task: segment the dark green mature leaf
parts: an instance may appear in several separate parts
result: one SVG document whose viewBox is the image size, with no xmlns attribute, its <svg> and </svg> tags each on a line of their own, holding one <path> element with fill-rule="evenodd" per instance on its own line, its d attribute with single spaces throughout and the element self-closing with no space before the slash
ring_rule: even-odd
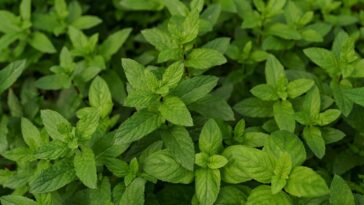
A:
<svg viewBox="0 0 364 205">
<path fill-rule="evenodd" d="M 292 104 L 288 101 L 282 101 L 280 102 L 276 102 L 273 106 L 273 108 L 274 118 L 278 126 L 281 130 L 286 130 L 292 132 L 294 132 L 295 128 L 295 117 L 294 115 L 295 113 L 293 109 Z"/>
<path fill-rule="evenodd" d="M 161 125 L 164 121 L 160 115 L 156 113 L 145 111 L 147 110 L 142 110 L 137 112 L 132 116 L 125 121 L 118 129 L 115 134 L 116 142 L 118 144 L 125 144 L 133 142 L 138 140 L 149 134 L 161 126 Z"/>
<path fill-rule="evenodd" d="M 330 190 L 330 204 L 335 205 L 340 205 L 344 204 L 351 205 L 356 205 L 353 194 L 349 186 L 345 181 L 344 179 L 337 175 L 335 175 L 331 183 Z"/>
<path fill-rule="evenodd" d="M 100 51 L 102 55 L 108 58 L 110 57 L 117 52 L 124 43 L 130 34 L 132 30 L 131 28 L 126 28 L 112 34 L 104 41 L 100 47 Z"/>
<path fill-rule="evenodd" d="M 322 158 L 325 154 L 325 142 L 322 136 L 320 129 L 316 127 L 312 126 L 308 127 L 305 127 L 303 133 L 303 137 L 305 141 L 308 145 L 309 147 L 312 151 L 318 158 Z"/>
<path fill-rule="evenodd" d="M 31 199 L 27 198 L 23 196 L 17 195 L 5 195 L 7 196 L 3 196 L 0 198 L 1 204 L 6 205 L 26 205 L 24 204 L 31 205 L 37 205 L 37 203 Z"/>
<path fill-rule="evenodd" d="M 307 56 L 316 64 L 327 71 L 330 74 L 337 74 L 338 66 L 338 60 L 334 54 L 330 51 L 326 49 L 320 48 L 308 48 L 304 50 L 305 55 Z"/>
<path fill-rule="evenodd" d="M 47 53 L 55 53 L 56 51 L 56 50 L 52 43 L 46 35 L 40 32 L 34 32 L 29 42 L 30 45 L 36 49 L 42 52 Z"/>
<path fill-rule="evenodd" d="M 173 126 L 173 127 L 167 130 L 163 131 L 162 136 L 163 141 L 166 147 L 175 159 L 178 162 L 185 168 L 191 171 L 193 171 L 194 167 L 194 157 L 195 153 L 193 141 L 188 132 L 184 127 L 178 126 Z"/>
<path fill-rule="evenodd" d="M 49 110 L 43 110 L 42 109 L 41 114 L 42 121 L 48 133 L 52 138 L 57 140 L 64 141 L 66 140 L 67 136 L 71 131 L 72 128 L 70 123 L 60 114 L 55 111 Z"/>
<path fill-rule="evenodd" d="M 42 171 L 39 176 L 36 177 L 30 184 L 30 191 L 33 193 L 45 193 L 55 191 L 73 181 L 76 177 L 75 171 L 70 163 L 65 161 L 61 161 Z"/>
<path fill-rule="evenodd" d="M 251 117 L 257 117 L 262 118 L 269 117 L 273 116 L 273 103 L 260 100 L 256 98 L 246 98 L 240 102 L 235 105 L 234 108 L 236 111 L 244 116 Z"/>
<path fill-rule="evenodd" d="M 22 73 L 26 67 L 26 60 L 18 60 L 20 61 L 15 61 L 11 63 L 0 71 L 0 94 L 2 93 L 12 85 L 19 77 Z"/>
</svg>

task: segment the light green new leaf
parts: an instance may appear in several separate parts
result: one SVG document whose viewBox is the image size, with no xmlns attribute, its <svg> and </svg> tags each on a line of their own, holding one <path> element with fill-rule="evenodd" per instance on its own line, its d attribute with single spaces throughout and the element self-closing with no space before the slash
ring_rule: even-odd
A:
<svg viewBox="0 0 364 205">
<path fill-rule="evenodd" d="M 274 87 L 268 84 L 261 84 L 252 88 L 250 91 L 253 95 L 262 100 L 267 101 L 273 101 L 278 100 L 278 97 L 277 92 Z"/>
<path fill-rule="evenodd" d="M 228 162 L 228 161 L 224 156 L 220 155 L 211 155 L 213 156 L 209 157 L 207 165 L 210 169 L 219 169 L 225 166 Z"/>
<path fill-rule="evenodd" d="M 65 156 L 69 153 L 70 149 L 68 148 L 67 144 L 62 142 L 58 140 L 54 140 L 52 141 L 47 143 L 37 148 L 34 153 L 34 156 L 38 159 L 54 160 Z"/>
<path fill-rule="evenodd" d="M 309 91 L 306 95 L 303 103 L 303 107 L 304 111 L 312 117 L 318 114 L 320 114 L 319 113 L 321 109 L 321 98 L 319 90 L 317 87 L 315 87 Z"/>
<path fill-rule="evenodd" d="M 23 20 L 30 20 L 31 16 L 31 2 L 33 1 L 29 0 L 22 0 L 20 4 L 20 15 Z"/>
<path fill-rule="evenodd" d="M 60 161 L 48 168 L 42 171 L 39 176 L 37 176 L 34 180 L 30 182 L 30 192 L 33 193 L 43 193 L 52 192 L 57 190 L 68 184 L 73 181 L 76 177 L 75 172 L 71 164 L 65 161 Z"/>
<path fill-rule="evenodd" d="M 185 168 L 191 171 L 193 171 L 194 165 L 194 154 L 195 156 L 194 144 L 188 132 L 184 127 L 180 126 L 173 126 L 173 127 L 169 129 L 162 132 L 162 138 L 165 145 L 168 150 L 177 162 L 179 163 Z"/>
<path fill-rule="evenodd" d="M 49 110 L 41 110 L 41 118 L 44 125 L 47 131 L 51 138 L 56 139 L 61 141 L 65 141 L 67 137 L 68 134 L 70 134 L 72 127 L 71 125 L 62 115 L 55 111 Z"/>
<path fill-rule="evenodd" d="M 198 76 L 181 81 L 176 88 L 172 90 L 172 94 L 179 97 L 186 105 L 188 105 L 204 97 L 217 85 L 218 79 L 217 77 L 213 76 L 207 76 L 201 75 L 199 76 Z"/>
<path fill-rule="evenodd" d="M 363 106 L 364 106 L 364 87 L 361 87 L 359 88 L 345 89 L 344 91 L 344 95 L 349 99 L 356 104 Z"/>
<path fill-rule="evenodd" d="M 335 109 L 329 109 L 319 114 L 319 119 L 318 125 L 323 126 L 327 125 L 331 123 L 340 117 L 341 113 L 339 110 Z"/>
<path fill-rule="evenodd" d="M 146 108 L 147 107 L 159 101 L 159 95 L 156 94 L 150 91 L 144 90 L 137 90 L 131 89 L 128 91 L 128 95 L 126 98 L 124 102 L 124 106 L 130 107 L 134 107 L 138 109 Z"/>
<path fill-rule="evenodd" d="M 331 183 L 330 190 L 330 204 L 335 205 L 354 205 L 356 204 L 355 201 L 353 194 L 349 186 L 345 181 L 344 179 L 337 175 L 335 175 Z"/>
<path fill-rule="evenodd" d="M 276 194 L 272 194 L 271 189 L 269 186 L 265 185 L 260 185 L 251 191 L 249 197 L 248 197 L 246 205 L 293 205 L 292 199 L 286 193 L 282 192 L 282 191 Z"/>
<path fill-rule="evenodd" d="M 224 181 L 229 183 L 233 183 L 235 184 L 244 182 L 253 179 L 259 182 L 264 183 L 270 183 L 271 179 L 274 174 L 274 161 L 267 153 L 257 149 L 241 145 L 234 145 L 226 148 L 223 153 L 223 156 L 225 156 L 229 162 L 222 170 L 222 176 Z"/>
<path fill-rule="evenodd" d="M 161 125 L 164 121 L 160 115 L 156 113 L 151 112 L 144 110 L 142 110 L 135 113 L 125 121 L 123 123 L 116 131 L 115 136 L 116 144 L 125 144 L 133 142 L 138 140 L 149 134 L 161 126 Z"/>
<path fill-rule="evenodd" d="M 243 116 L 261 118 L 272 117 L 273 115 L 273 107 L 271 102 L 262 101 L 262 100 L 255 98 L 246 98 L 240 102 L 235 105 L 234 108 L 237 112 L 243 115 Z"/>
<path fill-rule="evenodd" d="M 100 52 L 104 57 L 109 58 L 117 52 L 127 39 L 130 34 L 132 30 L 131 28 L 126 28 L 112 34 L 108 36 L 104 42 L 100 45 Z"/>
<path fill-rule="evenodd" d="M 201 168 L 196 170 L 195 177 L 195 184 L 196 196 L 201 205 L 213 205 L 217 198 L 220 190 L 220 186 L 221 180 L 220 171 L 215 169 L 216 170 L 205 168 Z"/>
<path fill-rule="evenodd" d="M 277 87 L 277 85 L 279 81 L 281 78 L 286 76 L 285 73 L 284 69 L 282 65 L 277 58 L 273 55 L 269 55 L 266 62 L 265 69 L 265 75 L 267 84 L 274 86 L 272 87 Z"/>
<path fill-rule="evenodd" d="M 21 121 L 21 130 L 23 137 L 23 138 L 27 145 L 31 148 L 35 148 L 41 146 L 44 142 L 40 135 L 40 133 L 37 127 L 35 127 L 31 121 L 26 118 L 22 118 Z"/>
<path fill-rule="evenodd" d="M 181 166 L 176 160 L 172 158 L 171 154 L 167 150 L 158 151 L 153 153 L 147 157 L 144 161 L 143 168 L 144 172 L 160 180 L 171 183 L 179 183 L 186 184 L 190 183 L 193 179 L 193 172 L 190 171 Z"/>
<path fill-rule="evenodd" d="M 274 119 L 278 126 L 281 130 L 286 130 L 292 132 L 294 132 L 295 128 L 295 113 L 293 109 L 292 104 L 288 101 L 279 101 L 281 102 L 276 102 L 273 106 Z"/>
<path fill-rule="evenodd" d="M 158 50 L 161 51 L 174 48 L 177 48 L 178 46 L 177 42 L 167 33 L 157 28 L 153 28 L 151 29 L 146 29 L 141 31 L 142 34 L 144 38 Z"/>
<path fill-rule="evenodd" d="M 98 18 L 99 17 L 86 15 L 78 18 L 74 21 L 72 22 L 72 26 L 76 28 L 81 30 L 88 29 L 94 27 L 102 22 L 102 19 Z"/>
<path fill-rule="evenodd" d="M 76 152 L 76 154 L 74 158 L 74 166 L 76 175 L 80 180 L 83 184 L 92 189 L 98 188 L 97 187 L 97 174 L 95 158 L 93 151 L 89 148 L 85 146 L 81 148 L 81 152 Z"/>
<path fill-rule="evenodd" d="M 183 101 L 181 100 L 177 97 L 168 96 L 164 98 L 162 103 L 159 108 L 162 117 L 174 124 L 178 125 L 187 126 L 193 126 L 193 120 L 189 111 Z"/>
<path fill-rule="evenodd" d="M 279 37 L 284 39 L 291 40 L 299 40 L 302 38 L 300 34 L 297 30 L 293 25 L 288 25 L 280 23 L 275 23 L 267 29 L 268 34 Z"/>
<path fill-rule="evenodd" d="M 315 155 L 316 156 L 321 159 L 325 154 L 325 142 L 322 136 L 321 132 L 319 128 L 312 126 L 308 126 L 310 127 L 305 127 L 303 133 L 303 137 L 305 141 Z"/>
<path fill-rule="evenodd" d="M 353 99 L 359 99 L 361 98 L 353 97 L 352 94 L 354 93 L 348 94 L 350 95 L 348 96 L 346 93 L 347 91 L 338 84 L 334 82 L 335 83 L 331 83 L 331 87 L 333 96 L 335 100 L 335 103 L 341 111 L 344 116 L 348 116 L 352 110 L 353 108 Z M 356 103 L 361 103 L 360 101 Z M 350 96 L 352 97 L 349 98 L 349 96 Z"/>
<path fill-rule="evenodd" d="M 201 151 L 210 155 L 217 154 L 222 148 L 222 134 L 220 129 L 218 125 L 215 120 L 211 119 L 209 119 L 204 125 L 201 131 L 199 138 L 199 147 Z"/>
<path fill-rule="evenodd" d="M 128 204 L 133 205 L 144 205 L 145 198 L 144 196 L 146 180 L 142 178 L 136 178 L 127 186 L 123 194 L 122 195 L 120 202 L 120 205 Z"/>
<path fill-rule="evenodd" d="M 168 67 L 163 74 L 162 79 L 162 84 L 168 87 L 168 88 L 172 88 L 176 87 L 182 78 L 184 73 L 184 67 L 183 63 L 179 62 L 176 62 Z"/>
<path fill-rule="evenodd" d="M 101 77 L 97 76 L 92 82 L 90 86 L 89 93 L 89 101 L 91 106 L 97 108 L 99 112 L 101 118 L 105 117 L 111 112 L 113 104 L 111 94 L 107 84 Z"/>
<path fill-rule="evenodd" d="M 334 54 L 334 53 L 326 49 L 322 48 L 317 48 L 313 47 L 315 48 L 310 48 L 304 49 L 304 52 L 307 57 L 317 65 L 325 70 L 330 74 L 334 74 L 333 75 L 337 74 L 339 65 L 338 60 Z"/>
<path fill-rule="evenodd" d="M 16 33 L 21 31 L 21 22 L 19 18 L 9 11 L 5 10 L 0 10 L 0 31 L 4 33 Z"/>
<path fill-rule="evenodd" d="M 0 94 L 2 93 L 12 85 L 18 78 L 22 73 L 26 67 L 26 60 L 19 60 L 11 63 L 4 68 L 0 70 Z"/>
<path fill-rule="evenodd" d="M 281 158 L 281 155 L 287 152 L 290 156 L 291 162 L 292 160 L 292 165 L 293 167 L 299 165 L 301 165 L 306 159 L 306 151 L 304 145 L 300 139 L 297 136 L 290 132 L 286 131 L 275 131 L 277 132 L 273 132 L 265 145 L 263 150 L 269 154 L 271 156 L 277 159 Z"/>
<path fill-rule="evenodd" d="M 34 48 L 42 52 L 47 53 L 55 53 L 56 51 L 56 50 L 52 43 L 46 35 L 40 32 L 34 32 L 31 37 L 29 41 L 29 44 Z"/>
<path fill-rule="evenodd" d="M 310 168 L 302 166 L 298 166 L 293 169 L 290 175 L 285 188 L 285 191 L 294 196 L 301 197 L 316 197 L 323 196 L 329 194 L 329 189 L 324 179 L 318 174 L 313 170 Z"/>
<path fill-rule="evenodd" d="M 203 48 L 192 49 L 191 53 L 188 54 L 187 59 L 185 62 L 185 65 L 192 68 L 205 70 L 215 66 L 221 65 L 226 63 L 227 61 L 225 57 L 219 52 L 213 49 Z"/>
<path fill-rule="evenodd" d="M 305 93 L 309 90 L 311 89 L 314 84 L 314 81 L 310 79 L 299 79 L 288 83 L 287 89 L 288 97 L 292 98 L 293 99 Z"/>
<path fill-rule="evenodd" d="M 2 205 L 37 205 L 38 203 L 30 199 L 23 196 L 17 195 L 4 195 L 6 196 L 1 196 L 0 199 Z"/>
<path fill-rule="evenodd" d="M 77 112 L 77 116 L 81 119 L 77 122 L 76 127 L 76 133 L 79 140 L 87 140 L 91 139 L 92 136 L 98 127 L 99 123 L 99 117 L 100 119 L 99 111 L 95 108 L 91 107 L 87 107 L 82 109 Z"/>
<path fill-rule="evenodd" d="M 271 182 L 272 194 L 276 194 L 280 192 L 284 187 L 285 186 L 290 173 L 292 169 L 292 163 L 290 155 L 288 152 L 284 152 L 284 153 L 280 155 L 280 157 L 276 162 L 275 168 L 274 171 L 274 175 Z"/>
<path fill-rule="evenodd" d="M 136 61 L 131 59 L 123 58 L 122 61 L 122 66 L 124 70 L 126 77 L 131 86 L 136 89 L 141 89 L 146 87 L 146 86 L 143 79 L 145 78 L 144 71 L 144 66 Z"/>
</svg>

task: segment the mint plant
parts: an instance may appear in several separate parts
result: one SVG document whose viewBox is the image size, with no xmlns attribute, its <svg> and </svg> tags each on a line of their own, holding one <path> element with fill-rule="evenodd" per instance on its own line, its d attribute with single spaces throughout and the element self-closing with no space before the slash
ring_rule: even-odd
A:
<svg viewBox="0 0 364 205">
<path fill-rule="evenodd" d="M 6 205 L 62 205 L 66 204 L 107 205 L 316 205 L 360 205 L 364 202 L 363 168 L 364 146 L 363 135 L 364 91 L 363 0 L 309 0 L 305 1 L 291 0 L 124 0 L 102 1 L 70 0 L 2 0 L 0 7 L 0 203 Z"/>
</svg>

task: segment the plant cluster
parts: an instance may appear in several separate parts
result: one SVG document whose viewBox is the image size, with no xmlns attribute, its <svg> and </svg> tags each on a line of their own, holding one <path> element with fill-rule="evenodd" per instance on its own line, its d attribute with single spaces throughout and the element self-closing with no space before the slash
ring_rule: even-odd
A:
<svg viewBox="0 0 364 205">
<path fill-rule="evenodd" d="M 364 0 L 356 0 L 118 0 L 108 1 L 74 0 L 1 0 L 0 6 L 0 200 L 2 205 L 257 205 L 364 205 L 364 49 Z"/>
</svg>

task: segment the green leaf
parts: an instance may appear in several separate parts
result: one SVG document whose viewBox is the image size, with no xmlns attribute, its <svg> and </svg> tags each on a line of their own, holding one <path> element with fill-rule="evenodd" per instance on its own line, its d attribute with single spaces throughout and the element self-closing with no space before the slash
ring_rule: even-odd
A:
<svg viewBox="0 0 364 205">
<path fill-rule="evenodd" d="M 42 77 L 36 81 L 36 87 L 40 89 L 47 90 L 58 90 L 64 88 L 68 88 L 71 86 L 70 77 L 62 73 L 59 74 L 49 75 Z"/>
<path fill-rule="evenodd" d="M 66 156 L 69 152 L 70 151 L 66 143 L 64 143 L 58 140 L 54 140 L 39 147 L 35 150 L 34 155 L 37 159 L 42 159 L 53 160 Z"/>
<path fill-rule="evenodd" d="M 183 63 L 179 62 L 176 62 L 168 67 L 163 74 L 162 79 L 162 84 L 168 87 L 168 88 L 172 88 L 176 87 L 182 78 L 182 77 L 184 73 L 184 67 Z"/>
<path fill-rule="evenodd" d="M 321 159 L 325 154 L 325 142 L 322 136 L 320 129 L 316 127 L 312 126 L 308 127 L 305 127 L 303 133 L 303 137 L 305 141 L 315 155 L 316 156 Z"/>
<path fill-rule="evenodd" d="M 32 205 L 36 205 L 39 204 L 30 199 L 23 196 L 17 195 L 5 195 L 0 198 L 0 200 L 2 205 Z"/>
<path fill-rule="evenodd" d="M 223 153 L 223 156 L 225 156 L 229 162 L 222 170 L 222 176 L 224 181 L 228 183 L 233 183 L 235 184 L 244 182 L 253 179 L 257 181 L 262 183 L 266 183 L 270 182 L 273 175 L 274 167 L 274 162 L 270 156 L 267 153 L 257 149 L 241 145 L 234 145 L 226 148 Z"/>
<path fill-rule="evenodd" d="M 23 20 L 30 20 L 31 16 L 31 0 L 22 0 L 20 4 L 20 16 L 21 16 Z"/>
<path fill-rule="evenodd" d="M 71 124 L 60 114 L 58 112 L 50 110 L 41 110 L 41 118 L 44 125 L 47 131 L 51 138 L 62 141 L 65 141 L 67 137 L 70 133 L 72 128 Z"/>
<path fill-rule="evenodd" d="M 292 169 L 292 163 L 291 158 L 289 153 L 285 152 L 282 154 L 281 154 L 279 159 L 277 160 L 276 165 L 274 171 L 274 175 L 271 182 L 272 194 L 276 194 L 280 192 L 285 186 L 290 173 Z"/>
<path fill-rule="evenodd" d="M 224 156 L 220 155 L 211 155 L 213 156 L 209 157 L 207 166 L 211 169 L 219 169 L 225 166 L 228 162 L 228 161 Z"/>
<path fill-rule="evenodd" d="M 289 83 L 288 82 L 287 90 L 288 96 L 293 99 L 305 93 L 309 90 L 311 89 L 314 84 L 314 81 L 310 79 L 297 79 L 299 80 L 295 80 Z"/>
<path fill-rule="evenodd" d="M 208 94 L 217 84 L 218 80 L 218 78 L 214 76 L 206 76 L 200 75 L 202 76 L 198 76 L 181 81 L 178 85 L 171 93 L 172 94 L 179 97 L 186 105 L 188 105 L 202 98 Z"/>
<path fill-rule="evenodd" d="M 261 84 L 252 88 L 250 91 L 253 95 L 262 100 L 267 101 L 273 101 L 278 100 L 278 95 L 275 93 L 277 92 L 274 88 L 274 87 L 268 84 Z"/>
<path fill-rule="evenodd" d="M 279 101 L 281 102 L 276 102 L 273 106 L 274 117 L 275 121 L 280 129 L 282 130 L 286 130 L 292 132 L 294 132 L 295 128 L 295 113 L 293 109 L 292 104 L 288 101 Z"/>
<path fill-rule="evenodd" d="M 144 80 L 141 80 L 145 78 L 144 71 L 144 66 L 141 64 L 131 59 L 123 58 L 122 61 L 122 66 L 124 69 L 125 74 L 128 81 L 133 88 L 137 89 L 141 89 L 146 87 L 145 83 L 144 85 Z"/>
<path fill-rule="evenodd" d="M 89 101 L 91 106 L 97 108 L 101 117 L 103 118 L 105 117 L 111 112 L 113 104 L 111 94 L 107 84 L 101 77 L 97 76 L 92 82 L 90 86 L 89 93 Z"/>
<path fill-rule="evenodd" d="M 329 194 L 329 189 L 324 179 L 318 174 L 313 170 L 310 168 L 302 166 L 298 166 L 293 169 L 291 174 L 290 175 L 285 188 L 285 191 L 294 196 L 301 197 L 316 197 L 323 196 Z"/>
<path fill-rule="evenodd" d="M 335 205 L 344 205 L 342 204 L 349 205 L 354 205 L 356 204 L 355 201 L 353 194 L 348 184 L 346 183 L 344 179 L 337 175 L 335 175 L 331 183 L 330 190 L 330 204 Z"/>
<path fill-rule="evenodd" d="M 11 63 L 4 68 L 0 70 L 0 94 L 2 93 L 12 85 L 19 77 L 25 69 L 26 67 L 26 60 L 19 60 Z"/>
<path fill-rule="evenodd" d="M 301 39 L 301 35 L 300 34 L 293 25 L 288 25 L 280 23 L 275 23 L 267 29 L 268 34 L 279 37 L 284 39 L 291 40 L 299 40 Z"/>
<path fill-rule="evenodd" d="M 292 205 L 293 203 L 291 198 L 286 193 L 282 192 L 282 191 L 276 194 L 272 194 L 271 189 L 269 186 L 265 185 L 260 185 L 251 191 L 249 197 L 248 197 L 246 205 Z"/>
<path fill-rule="evenodd" d="M 267 84 L 274 86 L 272 87 L 277 87 L 277 86 L 279 79 L 286 76 L 282 65 L 276 57 L 272 55 L 269 55 L 266 62 L 265 69 L 265 75 Z"/>
<path fill-rule="evenodd" d="M 188 170 L 193 171 L 194 165 L 194 154 L 195 156 L 194 144 L 188 132 L 184 127 L 180 126 L 173 126 L 173 127 L 169 129 L 162 132 L 162 137 L 164 144 L 175 160 Z"/>
<path fill-rule="evenodd" d="M 302 142 L 297 136 L 290 132 L 286 131 L 275 131 L 277 132 L 273 132 L 265 145 L 263 150 L 269 154 L 270 156 L 274 157 L 278 160 L 281 156 L 283 154 L 287 152 L 290 156 L 291 162 L 292 160 L 292 165 L 293 167 L 299 165 L 301 165 L 306 159 L 306 151 L 304 146 Z"/>
<path fill-rule="evenodd" d="M 335 109 L 329 109 L 319 114 L 319 120 L 318 124 L 321 126 L 323 126 L 327 125 L 331 123 L 340 117 L 341 113 L 339 110 Z"/>
<path fill-rule="evenodd" d="M 262 100 L 255 98 L 246 98 L 240 102 L 235 105 L 234 108 L 237 112 L 244 116 L 251 117 L 262 118 L 269 117 L 273 116 L 273 107 L 271 102 L 262 101 Z"/>
<path fill-rule="evenodd" d="M 56 50 L 52 43 L 46 35 L 40 32 L 34 32 L 31 37 L 29 41 L 29 44 L 34 48 L 42 52 L 47 53 L 55 53 L 56 51 Z"/>
<path fill-rule="evenodd" d="M 59 161 L 50 167 L 42 171 L 39 176 L 37 176 L 34 180 L 30 182 L 30 192 L 33 193 L 43 193 L 52 192 L 57 190 L 68 184 L 73 181 L 76 177 L 75 172 L 71 164 L 65 161 Z"/>
<path fill-rule="evenodd" d="M 132 30 L 131 28 L 126 28 L 121 30 L 120 30 L 108 36 L 105 40 L 100 46 L 100 48 L 99 46 L 100 52 L 104 57 L 109 58 L 117 52 L 127 39 L 129 36 Z"/>
<path fill-rule="evenodd" d="M 215 66 L 221 65 L 226 63 L 227 61 L 225 57 L 219 52 L 215 50 L 211 49 L 203 48 L 196 48 L 198 49 L 194 49 L 188 54 L 187 59 L 185 62 L 186 67 L 205 70 Z"/>
<path fill-rule="evenodd" d="M 144 172 L 160 180 L 165 181 L 171 183 L 179 183 L 186 184 L 190 183 L 193 179 L 193 172 L 190 171 L 181 166 L 176 160 L 172 158 L 171 154 L 167 150 L 158 151 L 153 153 L 147 157 L 144 161 L 143 168 Z"/>
<path fill-rule="evenodd" d="M 163 7 L 162 2 L 158 0 L 122 0 L 121 2 L 120 0 L 120 5 L 128 10 L 144 10 L 148 11 L 148 10 L 152 11 L 161 10 Z"/>
<path fill-rule="evenodd" d="M 204 125 L 202 128 L 199 138 L 199 147 L 201 151 L 210 155 L 217 154 L 222 148 L 222 134 L 220 129 L 218 125 L 215 120 L 211 119 L 209 119 Z"/>
<path fill-rule="evenodd" d="M 38 128 L 33 125 L 31 121 L 25 118 L 22 118 L 21 121 L 21 133 L 22 131 L 23 138 L 27 145 L 31 148 L 35 148 L 41 146 L 44 142 L 41 137 Z"/>
<path fill-rule="evenodd" d="M 7 150 L 8 144 L 9 144 L 7 138 L 8 131 L 9 131 L 7 126 L 8 124 L 8 118 L 6 116 L 2 116 L 0 122 L 0 153 L 2 153 Z"/>
<path fill-rule="evenodd" d="M 142 110 L 137 112 L 130 117 L 125 121 L 123 123 L 117 130 L 115 134 L 116 142 L 116 144 L 125 144 L 133 142 L 138 140 L 149 134 L 161 126 L 161 125 L 164 121 L 160 115 L 156 113 L 151 112 L 144 110 Z"/>
<path fill-rule="evenodd" d="M 76 154 L 74 158 L 74 163 L 75 171 L 76 175 L 84 185 L 92 189 L 96 189 L 97 187 L 97 174 L 95 158 L 93 151 L 89 148 L 85 146 L 82 146 L 80 152 L 76 152 Z"/>
<path fill-rule="evenodd" d="M 312 117 L 318 115 L 321 109 L 321 98 L 319 90 L 317 87 L 315 87 L 309 91 L 306 95 L 303 103 L 303 107 L 304 111 Z"/>
<path fill-rule="evenodd" d="M 346 94 L 344 89 L 340 85 L 336 83 L 332 83 L 331 86 L 332 91 L 335 102 L 338 107 L 341 111 L 344 116 L 348 116 L 352 110 L 353 108 L 353 102 L 351 99 L 350 100 Z"/>
<path fill-rule="evenodd" d="M 317 48 L 313 47 L 315 48 L 308 48 L 303 50 L 306 56 L 317 65 L 325 70 L 330 74 L 334 74 L 333 75 L 337 74 L 338 70 L 338 60 L 334 54 L 330 51 L 326 49 L 322 48 Z"/>
<path fill-rule="evenodd" d="M 196 170 L 195 177 L 195 184 L 196 196 L 201 205 L 213 205 L 217 198 L 220 190 L 221 177 L 220 176 L 220 171 L 218 170 L 209 169 L 205 168 L 201 168 Z"/>
<path fill-rule="evenodd" d="M 77 122 L 76 127 L 76 133 L 79 140 L 89 140 L 95 132 L 98 127 L 99 123 L 99 119 L 100 117 L 97 108 L 89 107 L 85 108 L 82 108 L 84 109 L 78 111 L 77 116 L 81 119 Z"/>
<path fill-rule="evenodd" d="M 160 29 L 156 28 L 151 28 L 153 29 L 146 29 L 141 31 L 142 34 L 144 38 L 158 50 L 160 51 L 167 50 L 173 48 L 178 48 L 178 45 L 176 41 L 167 33 Z"/>
<path fill-rule="evenodd" d="M 15 16 L 14 14 L 9 11 L 4 10 L 0 10 L 0 31 L 4 33 L 15 33 L 21 31 L 21 26 L 20 28 L 21 23 L 20 19 Z"/>
<path fill-rule="evenodd" d="M 128 95 L 124 102 L 124 106 L 133 107 L 134 107 L 138 109 L 146 108 L 159 101 L 159 95 L 156 94 L 150 91 L 142 90 L 133 90 L 131 88 L 128 92 Z"/>
<path fill-rule="evenodd" d="M 142 178 L 136 178 L 127 186 L 121 198 L 120 203 L 121 204 L 141 205 L 144 205 L 145 197 L 144 198 L 145 187 L 146 181 Z"/>
<path fill-rule="evenodd" d="M 344 91 L 344 95 L 350 100 L 356 104 L 363 106 L 364 106 L 364 87 L 362 87 L 360 88 L 345 89 Z"/>
<path fill-rule="evenodd" d="M 181 100 L 177 97 L 168 96 L 164 98 L 162 103 L 159 108 L 162 117 L 174 124 L 178 125 L 187 126 L 193 126 L 193 121 L 190 113 L 183 101 Z"/>
<path fill-rule="evenodd" d="M 72 22 L 72 26 L 78 29 L 85 30 L 83 29 L 88 29 L 94 27 L 102 22 L 102 19 L 98 18 L 99 17 L 86 15 L 78 18 L 74 21 Z"/>
<path fill-rule="evenodd" d="M 222 120 L 226 121 L 230 121 L 234 120 L 234 113 L 232 109 L 228 103 L 222 98 L 218 96 L 209 94 L 204 97 L 189 105 L 189 109 L 198 113 L 207 118 L 221 119 Z"/>
<path fill-rule="evenodd" d="M 328 127 L 326 127 L 321 130 L 322 131 L 322 135 L 324 139 L 326 144 L 328 144 L 336 142 L 342 139 L 346 136 L 346 134 L 340 130 L 334 128 Z"/>
<path fill-rule="evenodd" d="M 230 44 L 230 38 L 226 37 L 220 37 L 215 39 L 211 41 L 210 41 L 202 46 L 202 48 L 204 48 L 213 49 L 218 51 L 223 54 L 227 51 Z"/>
</svg>

